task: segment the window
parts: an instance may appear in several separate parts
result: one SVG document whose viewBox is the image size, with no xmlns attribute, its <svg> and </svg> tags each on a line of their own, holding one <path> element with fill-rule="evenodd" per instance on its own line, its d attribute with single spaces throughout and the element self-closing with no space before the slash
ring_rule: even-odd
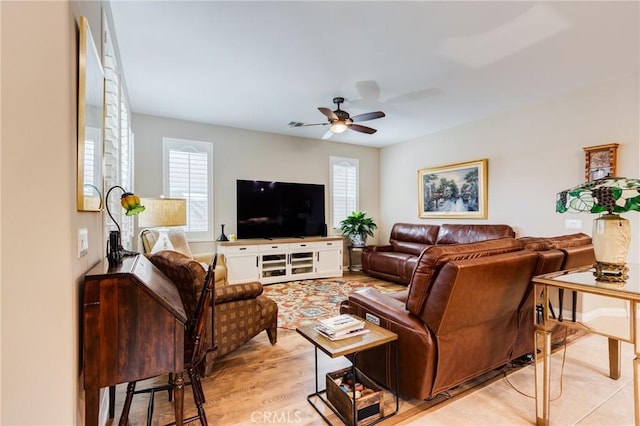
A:
<svg viewBox="0 0 640 426">
<path fill-rule="evenodd" d="M 212 144 L 205 142 L 168 138 L 163 138 L 163 194 L 170 197 L 187 199 L 187 224 L 184 229 L 190 241 L 213 241 L 213 221 L 211 197 L 212 189 Z"/>
<path fill-rule="evenodd" d="M 358 159 L 335 157 L 330 157 L 331 200 L 331 207 L 332 211 L 331 215 L 332 225 L 334 229 L 338 229 L 341 221 L 353 212 L 358 210 L 359 167 L 359 163 Z"/>
<path fill-rule="evenodd" d="M 103 62 L 105 77 L 105 106 L 104 163 L 104 188 L 107 192 L 112 186 L 119 185 L 128 191 L 135 192 L 133 177 L 133 139 L 129 119 L 130 112 L 120 74 L 113 43 L 109 30 L 104 30 L 103 35 Z M 120 227 L 122 244 L 124 248 L 129 250 L 133 248 L 134 232 L 134 218 L 126 215 L 120 204 L 121 190 L 114 190 L 109 199 L 109 210 Z M 109 239 L 109 231 L 115 230 L 116 226 L 105 212 L 105 242 Z M 103 13 L 103 23 L 106 28 L 106 17 Z M 98 166 L 94 164 L 94 168 Z"/>
</svg>

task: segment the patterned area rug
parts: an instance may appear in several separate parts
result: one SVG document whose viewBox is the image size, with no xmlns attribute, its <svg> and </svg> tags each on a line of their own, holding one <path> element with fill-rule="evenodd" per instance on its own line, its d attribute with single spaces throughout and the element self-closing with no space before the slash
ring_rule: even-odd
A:
<svg viewBox="0 0 640 426">
<path fill-rule="evenodd" d="M 264 294 L 274 300 L 278 306 L 278 328 L 293 329 L 301 325 L 314 324 L 319 320 L 339 314 L 339 306 L 342 301 L 347 299 L 349 293 L 362 289 L 372 287 L 382 292 L 388 293 L 405 289 L 406 287 L 394 284 L 386 284 L 351 281 L 336 279 L 328 279 L 324 280 L 305 280 L 274 284 L 264 286 Z"/>
</svg>

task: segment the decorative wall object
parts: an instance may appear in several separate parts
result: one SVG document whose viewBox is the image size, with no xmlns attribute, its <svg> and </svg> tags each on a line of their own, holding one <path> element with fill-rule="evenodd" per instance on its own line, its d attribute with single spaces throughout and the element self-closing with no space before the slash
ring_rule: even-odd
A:
<svg viewBox="0 0 640 426">
<path fill-rule="evenodd" d="M 487 159 L 418 170 L 419 208 L 419 218 L 487 218 Z"/>
<path fill-rule="evenodd" d="M 104 90 L 104 73 L 91 32 L 87 18 L 81 16 L 79 22 L 78 91 L 77 174 L 77 211 L 100 211 L 102 207 L 103 175 Z"/>
<path fill-rule="evenodd" d="M 616 177 L 617 153 L 617 149 L 620 144 L 614 143 L 612 144 L 608 144 L 588 147 L 584 147 L 585 155 L 585 181 L 587 182 L 603 178 L 609 176 Z"/>
</svg>

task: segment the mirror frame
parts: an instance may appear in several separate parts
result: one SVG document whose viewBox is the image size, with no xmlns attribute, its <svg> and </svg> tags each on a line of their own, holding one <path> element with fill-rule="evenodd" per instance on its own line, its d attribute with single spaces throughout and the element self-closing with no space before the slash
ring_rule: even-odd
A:
<svg viewBox="0 0 640 426">
<path fill-rule="evenodd" d="M 80 16 L 79 21 L 78 91 L 78 101 L 77 160 L 77 211 L 102 211 L 103 177 L 104 123 L 104 72 L 96 46 L 94 42 L 87 17 Z M 89 144 L 88 134 L 91 135 L 93 144 Z M 92 170 L 91 176 L 84 175 L 88 170 Z"/>
</svg>

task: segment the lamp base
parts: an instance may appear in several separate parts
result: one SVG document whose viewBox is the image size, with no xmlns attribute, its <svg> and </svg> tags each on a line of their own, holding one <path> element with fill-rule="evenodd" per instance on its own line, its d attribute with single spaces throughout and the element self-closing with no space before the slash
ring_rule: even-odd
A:
<svg viewBox="0 0 640 426">
<path fill-rule="evenodd" d="M 120 264 L 122 261 L 122 253 L 120 253 L 121 242 L 120 231 L 110 231 L 109 236 L 109 240 L 107 243 L 107 256 L 108 262 L 110 267 Z"/>
<path fill-rule="evenodd" d="M 596 278 L 597 281 L 608 282 L 614 282 L 619 283 L 627 281 L 629 268 L 624 264 L 616 264 L 597 261 L 594 266 L 595 270 L 593 274 Z"/>
<path fill-rule="evenodd" d="M 134 256 L 138 254 L 137 252 L 129 251 L 124 249 L 121 244 L 121 237 L 119 231 L 110 231 L 109 237 L 109 241 L 107 243 L 107 256 L 109 267 L 117 266 L 122 263 L 123 257 Z"/>
<path fill-rule="evenodd" d="M 174 247 L 170 240 L 168 233 L 170 232 L 169 228 L 158 228 L 158 238 L 151 251 L 153 253 L 163 250 L 174 250 Z"/>
</svg>

